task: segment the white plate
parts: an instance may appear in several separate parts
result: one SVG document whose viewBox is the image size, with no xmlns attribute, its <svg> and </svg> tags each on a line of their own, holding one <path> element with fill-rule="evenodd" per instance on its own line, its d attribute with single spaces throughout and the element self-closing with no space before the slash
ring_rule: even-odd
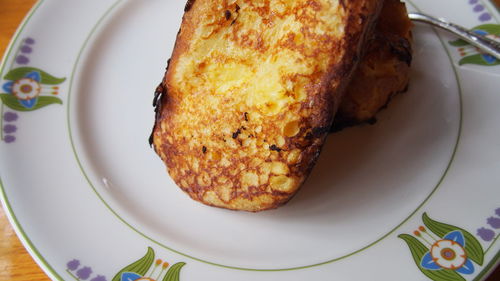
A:
<svg viewBox="0 0 500 281">
<path fill-rule="evenodd" d="M 387 109 L 380 113 L 376 125 L 351 128 L 330 136 L 311 177 L 293 200 L 279 209 L 255 214 L 222 210 L 205 206 L 191 200 L 175 186 L 147 141 L 154 118 L 151 104 L 154 88 L 160 81 L 178 29 L 185 1 L 162 0 L 132 1 L 77 1 L 45 0 L 38 3 L 20 28 L 4 58 L 0 72 L 2 92 L 2 134 L 0 167 L 2 186 L 2 202 L 20 238 L 42 268 L 55 280 L 132 280 L 143 277 L 159 280 L 364 280 L 482 280 L 500 259 L 500 204 L 500 110 L 500 67 L 498 62 L 480 54 L 474 48 L 450 43 L 455 38 L 418 24 L 414 29 L 415 47 L 412 78 L 409 92 L 396 97 Z M 476 0 L 413 0 L 408 8 L 439 15 L 471 28 L 484 24 L 479 29 L 500 35 L 500 15 L 491 2 Z M 38 97 L 32 90 L 41 89 Z"/>
</svg>

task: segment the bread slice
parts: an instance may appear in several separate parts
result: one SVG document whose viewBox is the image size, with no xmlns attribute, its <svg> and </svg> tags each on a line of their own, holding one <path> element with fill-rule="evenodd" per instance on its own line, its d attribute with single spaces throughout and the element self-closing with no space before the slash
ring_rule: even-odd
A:
<svg viewBox="0 0 500 281">
<path fill-rule="evenodd" d="M 391 97 L 398 93 L 406 91 L 409 82 L 412 57 L 412 23 L 408 17 L 405 4 L 397 0 L 385 0 L 377 25 L 372 37 L 367 44 L 366 52 L 357 69 L 341 103 L 334 121 L 332 129 L 336 131 L 346 127 L 368 122 L 374 122 L 376 114 L 389 103 Z"/>
<path fill-rule="evenodd" d="M 310 172 L 315 163 L 330 127 L 343 92 L 355 67 L 367 35 L 371 32 L 382 5 L 382 0 L 197 0 L 188 2 L 169 66 L 155 98 L 157 113 L 152 139 L 155 150 L 165 163 L 173 180 L 192 198 L 205 204 L 235 210 L 258 211 L 275 208 L 285 203 L 295 194 Z"/>
</svg>

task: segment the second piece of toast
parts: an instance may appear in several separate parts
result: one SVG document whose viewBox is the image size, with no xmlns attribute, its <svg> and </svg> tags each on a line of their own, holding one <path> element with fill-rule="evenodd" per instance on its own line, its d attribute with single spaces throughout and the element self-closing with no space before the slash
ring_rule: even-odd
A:
<svg viewBox="0 0 500 281">
<path fill-rule="evenodd" d="M 406 91 L 410 77 L 410 67 L 412 59 L 412 24 L 408 16 L 405 4 L 397 0 L 385 0 L 375 29 L 372 36 L 367 43 L 364 55 L 357 68 L 342 100 L 333 124 L 332 130 L 336 131 L 346 127 L 368 122 L 374 122 L 376 114 L 389 103 L 390 99 L 396 94 Z"/>
</svg>

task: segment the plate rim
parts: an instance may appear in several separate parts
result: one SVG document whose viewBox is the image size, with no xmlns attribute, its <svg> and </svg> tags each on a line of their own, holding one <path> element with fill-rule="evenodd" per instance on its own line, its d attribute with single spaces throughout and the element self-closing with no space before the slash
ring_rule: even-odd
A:
<svg viewBox="0 0 500 281">
<path fill-rule="evenodd" d="M 322 266 L 340 261 L 365 251 L 381 242 L 393 234 L 420 211 L 440 188 L 454 162 L 462 134 L 463 118 L 463 91 L 461 82 L 457 67 L 454 63 L 450 50 L 448 50 L 440 34 L 433 27 L 432 31 L 439 41 L 439 44 L 446 54 L 446 58 L 452 70 L 450 74 L 455 81 L 457 88 L 459 115 L 457 134 L 453 144 L 453 149 L 450 155 L 445 168 L 434 185 L 431 190 L 419 204 L 412 210 L 410 214 L 403 218 L 394 226 L 377 238 L 355 250 L 349 252 L 340 256 L 316 263 L 297 266 L 278 268 L 255 268 L 229 265 L 197 257 L 167 245 L 159 241 L 150 235 L 146 234 L 128 221 L 113 208 L 106 200 L 97 189 L 81 159 L 73 134 L 74 128 L 72 128 L 71 106 L 72 95 L 74 91 L 73 83 L 75 79 L 76 70 L 81 63 L 81 55 L 87 47 L 88 40 L 93 37 L 101 22 L 102 17 L 90 31 L 89 35 L 81 47 L 78 55 L 75 61 L 69 81 L 69 86 L 67 95 L 68 99 L 66 107 L 67 127 L 73 156 L 83 177 L 93 192 L 102 203 L 118 220 L 124 224 L 131 230 L 143 238 L 162 248 L 190 259 L 213 266 L 230 269 L 244 271 L 272 272 L 300 270 Z M 103 18 L 107 17 L 114 8 L 122 0 L 117 0 L 110 9 L 105 12 Z M 411 0 L 404 0 L 415 9 L 420 11 L 419 7 Z"/>
<path fill-rule="evenodd" d="M 433 29 L 434 32 L 439 39 L 450 61 L 452 67 L 459 91 L 460 105 L 460 125 L 455 146 L 447 166 L 435 187 L 432 190 L 410 215 L 387 233 L 373 242 L 353 252 L 338 258 L 312 265 L 298 267 L 290 269 L 286 269 L 256 270 L 259 271 L 282 271 L 308 268 L 331 263 L 345 258 L 367 249 L 381 241 L 392 234 L 416 214 L 428 201 L 437 190 L 446 176 L 454 160 L 462 132 L 462 111 L 463 107 L 462 96 L 462 87 L 458 70 L 453 61 L 450 51 L 446 48 L 443 40 L 439 34 Z M 25 232 L 16 215 L 13 211 L 12 207 L 7 197 L 6 188 L 0 175 L 0 201 L 5 211 L 7 217 L 17 236 L 38 265 L 51 279 L 64 280 L 37 249 Z M 69 126 L 69 111 L 66 112 L 67 118 L 68 130 L 70 133 L 71 146 L 80 170 L 98 197 L 106 207 L 109 210 L 120 220 L 133 230 L 150 241 L 170 251 L 201 262 L 226 268 L 255 271 L 254 269 L 249 269 L 220 265 L 202 260 L 182 253 L 160 243 L 144 235 L 126 222 L 115 212 L 99 194 L 95 189 L 85 172 L 77 155 Z M 0 77 L 7 66 L 7 60 L 10 56 L 14 46 L 18 41 L 20 35 L 25 28 L 32 17 L 45 0 L 37 0 L 18 27 L 11 40 L 4 54 L 0 67 Z M 68 92 L 68 109 L 70 104 L 69 99 L 73 86 L 72 86 L 75 71 L 78 66 L 82 52 L 85 50 L 91 38 L 101 23 L 122 0 L 115 0 L 94 25 L 90 31 L 81 47 L 72 69 L 71 77 Z M 482 280 L 500 264 L 500 250 L 482 269 L 473 280 Z M 412 0 L 403 0 L 413 6 L 418 9 Z"/>
</svg>

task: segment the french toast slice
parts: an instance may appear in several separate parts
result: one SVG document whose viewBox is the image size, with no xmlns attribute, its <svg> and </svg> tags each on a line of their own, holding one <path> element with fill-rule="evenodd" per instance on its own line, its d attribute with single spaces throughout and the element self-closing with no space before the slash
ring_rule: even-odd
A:
<svg viewBox="0 0 500 281">
<path fill-rule="evenodd" d="M 408 16 L 405 4 L 397 0 L 385 0 L 373 36 L 367 43 L 365 54 L 361 60 L 346 91 L 339 108 L 332 127 L 332 131 L 337 131 L 345 127 L 366 123 L 374 122 L 376 114 L 389 103 L 390 99 L 396 94 L 407 91 L 410 75 L 410 67 L 412 59 L 412 23 Z"/>
<path fill-rule="evenodd" d="M 275 208 L 285 203 L 295 194 L 314 166 L 332 122 L 345 88 L 355 68 L 368 34 L 372 31 L 383 1 L 378 0 L 197 0 L 188 1 L 171 59 L 164 78 L 155 95 L 156 120 L 151 139 L 154 149 L 167 166 L 169 174 L 179 187 L 193 199 L 208 205 L 237 210 L 258 211 Z"/>
</svg>

